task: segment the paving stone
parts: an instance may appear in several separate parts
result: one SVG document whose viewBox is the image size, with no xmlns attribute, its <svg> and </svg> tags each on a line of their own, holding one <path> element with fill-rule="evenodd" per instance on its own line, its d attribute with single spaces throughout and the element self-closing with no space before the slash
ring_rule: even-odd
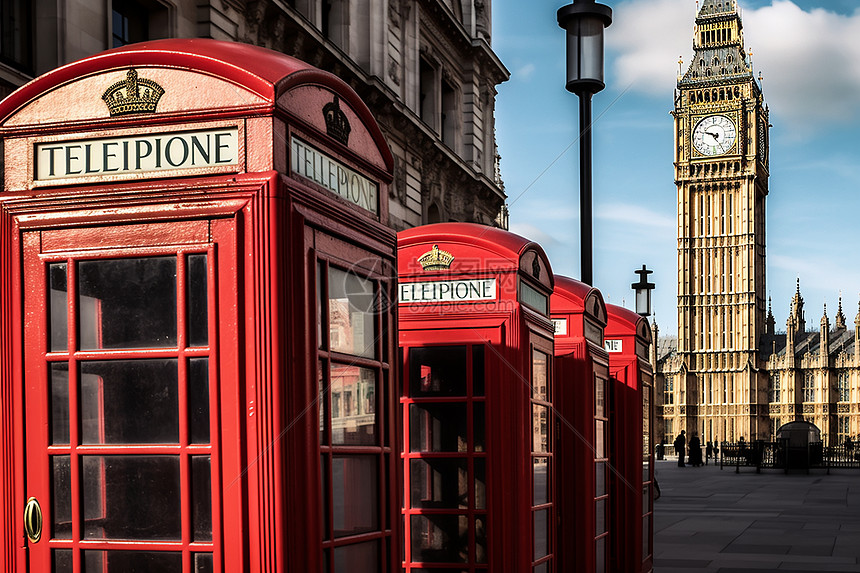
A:
<svg viewBox="0 0 860 573">
<path fill-rule="evenodd" d="M 679 468 L 670 460 L 656 463 L 655 467 L 663 495 L 655 504 L 655 573 L 693 572 L 728 573 L 779 571 L 830 573 L 849 571 L 860 573 L 860 471 L 844 470 L 827 475 L 819 470 L 806 473 L 756 472 L 742 469 L 738 474 L 731 468 Z"/>
</svg>

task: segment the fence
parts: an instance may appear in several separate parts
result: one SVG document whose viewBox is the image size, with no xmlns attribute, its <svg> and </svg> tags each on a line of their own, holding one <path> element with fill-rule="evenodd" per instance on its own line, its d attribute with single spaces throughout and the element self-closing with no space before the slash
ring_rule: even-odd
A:
<svg viewBox="0 0 860 573">
<path fill-rule="evenodd" d="M 826 469 L 829 474 L 830 468 L 839 468 L 860 469 L 860 450 L 854 447 L 838 446 L 826 446 L 821 442 L 814 442 L 804 446 L 793 446 L 786 440 L 767 442 L 758 440 L 750 443 L 742 442 L 721 442 L 720 467 L 734 467 L 737 473 L 741 467 L 754 467 L 758 473 L 763 469 L 781 469 L 787 473 L 789 470 L 798 469 L 809 471 L 811 469 Z"/>
</svg>

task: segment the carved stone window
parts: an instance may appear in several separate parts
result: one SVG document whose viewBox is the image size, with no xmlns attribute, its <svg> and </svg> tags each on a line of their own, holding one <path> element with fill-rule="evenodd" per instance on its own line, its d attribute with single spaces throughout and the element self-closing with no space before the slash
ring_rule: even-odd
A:
<svg viewBox="0 0 860 573">
<path fill-rule="evenodd" d="M 111 48 L 152 39 L 166 38 L 172 35 L 169 25 L 170 19 L 168 6 L 157 0 L 112 0 L 111 7 L 112 12 L 111 25 Z"/>
</svg>

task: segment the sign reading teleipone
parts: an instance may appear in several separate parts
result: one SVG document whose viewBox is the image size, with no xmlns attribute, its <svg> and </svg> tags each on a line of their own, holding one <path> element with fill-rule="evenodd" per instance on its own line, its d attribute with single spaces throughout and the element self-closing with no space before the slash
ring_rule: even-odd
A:
<svg viewBox="0 0 860 573">
<path fill-rule="evenodd" d="M 211 167 L 239 166 L 239 129 L 235 125 L 222 128 L 180 132 L 172 132 L 135 136 L 80 140 L 40 142 L 35 144 L 35 181 L 89 177 L 143 174 L 161 171 L 179 171 Z"/>
</svg>

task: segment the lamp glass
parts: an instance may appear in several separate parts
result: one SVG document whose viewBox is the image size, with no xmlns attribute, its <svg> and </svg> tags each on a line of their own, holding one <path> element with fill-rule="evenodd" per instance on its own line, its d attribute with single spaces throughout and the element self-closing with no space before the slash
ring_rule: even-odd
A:
<svg viewBox="0 0 860 573">
<path fill-rule="evenodd" d="M 639 288 L 635 290 L 635 301 L 636 313 L 643 316 L 650 316 L 651 312 L 651 290 L 647 288 Z"/>
<path fill-rule="evenodd" d="M 584 80 L 604 81 L 604 22 L 599 18 L 581 15 L 569 25 L 567 36 L 567 83 Z"/>
</svg>

